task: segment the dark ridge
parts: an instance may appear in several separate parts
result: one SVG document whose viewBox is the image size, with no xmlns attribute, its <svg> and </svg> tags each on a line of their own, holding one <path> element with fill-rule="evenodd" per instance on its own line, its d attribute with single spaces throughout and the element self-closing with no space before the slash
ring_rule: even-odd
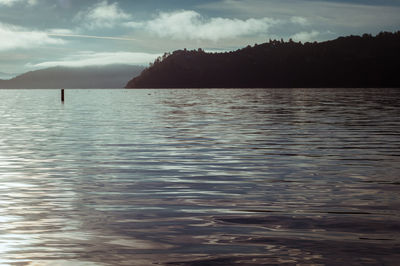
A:
<svg viewBox="0 0 400 266">
<path fill-rule="evenodd" d="M 320 88 L 328 87 L 339 88 L 351 87 L 355 88 L 380 87 L 400 87 L 400 76 L 397 71 L 400 67 L 400 31 L 394 33 L 382 32 L 375 36 L 370 35 L 341 37 L 331 41 L 307 43 L 295 42 L 291 40 L 287 42 L 274 40 L 263 44 L 245 47 L 236 51 L 221 53 L 206 53 L 201 49 L 190 51 L 186 50 L 180 50 L 165 54 L 148 67 L 137 77 L 132 79 L 125 87 L 130 88 L 297 88 L 303 88 L 307 87 Z"/>
<path fill-rule="evenodd" d="M 28 72 L 18 76 L 9 80 L 0 80 L 0 88 L 13 89 L 40 89 L 63 88 L 123 88 L 128 80 L 133 76 L 137 76 L 143 70 L 143 66 L 117 65 L 111 65 L 107 66 L 79 67 L 76 68 L 68 67 L 55 67 Z"/>
</svg>

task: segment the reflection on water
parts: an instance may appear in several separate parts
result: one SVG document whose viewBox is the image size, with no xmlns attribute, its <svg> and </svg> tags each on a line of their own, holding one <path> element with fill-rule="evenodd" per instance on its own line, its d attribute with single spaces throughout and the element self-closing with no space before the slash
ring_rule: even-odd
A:
<svg viewBox="0 0 400 266">
<path fill-rule="evenodd" d="M 306 263 L 365 264 L 397 264 L 400 260 L 400 178 L 400 91 L 392 89 L 344 90 L 259 90 L 66 90 L 66 104 L 59 103 L 59 91 L 43 90 L 0 90 L 0 265 L 250 265 Z"/>
</svg>

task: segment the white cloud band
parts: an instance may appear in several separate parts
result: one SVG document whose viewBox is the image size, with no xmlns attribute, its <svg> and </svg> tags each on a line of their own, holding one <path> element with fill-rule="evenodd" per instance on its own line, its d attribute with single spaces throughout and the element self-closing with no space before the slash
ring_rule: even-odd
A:
<svg viewBox="0 0 400 266">
<path fill-rule="evenodd" d="M 89 52 L 82 52 L 69 57 L 64 58 L 58 61 L 51 61 L 27 65 L 30 67 L 38 67 L 42 68 L 47 67 L 61 66 L 74 67 L 94 66 L 103 65 L 121 64 L 136 65 L 146 65 L 151 62 L 155 60 L 160 54 L 141 53 L 123 52 L 105 52 L 101 53 Z"/>
</svg>

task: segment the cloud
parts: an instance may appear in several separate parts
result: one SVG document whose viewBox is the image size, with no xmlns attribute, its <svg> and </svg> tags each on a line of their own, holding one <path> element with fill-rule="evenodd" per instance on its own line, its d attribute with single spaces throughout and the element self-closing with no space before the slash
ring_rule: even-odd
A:
<svg viewBox="0 0 400 266">
<path fill-rule="evenodd" d="M 130 41 L 137 41 L 137 39 L 125 37 L 111 36 L 90 35 L 85 34 L 81 34 L 78 32 L 73 30 L 67 29 L 49 29 L 51 30 L 47 31 L 48 36 L 62 37 L 73 38 L 97 39 L 113 40 Z"/>
<path fill-rule="evenodd" d="M 293 24 L 297 24 L 302 26 L 306 26 L 310 24 L 307 18 L 296 16 L 295 16 L 290 19 L 290 20 Z"/>
<path fill-rule="evenodd" d="M 98 3 L 86 10 L 80 12 L 76 15 L 75 20 L 79 21 L 83 21 L 85 27 L 90 29 L 99 28 L 111 28 L 117 25 L 123 21 L 130 19 L 131 15 L 127 14 L 121 9 L 119 7 L 117 2 L 110 4 L 109 5 L 107 1 L 103 1 Z"/>
<path fill-rule="evenodd" d="M 379 28 L 392 26 L 400 24 L 400 15 L 399 17 L 400 7 L 397 5 L 386 5 L 381 1 L 361 1 L 365 3 L 369 2 L 369 4 L 355 3 L 355 1 L 337 1 L 315 0 L 267 0 L 221 0 L 198 5 L 198 8 L 216 11 L 255 17 L 264 16 L 286 20 L 292 17 L 301 17 L 306 18 L 309 23 L 327 27 L 362 28 L 378 27 Z"/>
<path fill-rule="evenodd" d="M 103 36 L 89 35 L 80 34 L 68 33 L 57 32 L 55 33 L 50 33 L 48 34 L 49 36 L 64 37 L 78 38 L 95 39 L 113 40 L 128 41 L 137 41 L 137 39 L 122 37 Z"/>
<path fill-rule="evenodd" d="M 52 61 L 44 62 L 36 64 L 28 64 L 27 67 L 52 67 L 56 66 L 79 67 L 90 66 L 107 65 L 118 64 L 141 65 L 146 65 L 155 60 L 160 54 L 141 53 L 123 52 L 102 52 L 98 53 L 94 52 L 82 52 L 71 56 L 70 56 L 58 61 Z"/>
<path fill-rule="evenodd" d="M 261 19 L 250 18 L 245 20 L 216 17 L 212 18 L 206 18 L 194 11 L 188 10 L 183 10 L 167 13 L 162 11 L 155 19 L 143 22 L 131 22 L 125 23 L 125 26 L 136 28 L 141 28 L 160 37 L 167 37 L 180 40 L 208 40 L 217 41 L 221 39 L 229 39 L 244 36 L 266 34 L 271 26 L 272 26 L 278 22 L 276 20 L 269 18 L 259 18 Z"/>
<path fill-rule="evenodd" d="M 0 0 L 0 5 L 8 6 L 12 6 L 13 5 L 20 0 Z"/>
<path fill-rule="evenodd" d="M 298 41 L 304 42 L 315 41 L 317 36 L 321 35 L 320 34 L 320 32 L 314 30 L 310 32 L 300 32 L 293 35 L 291 37 L 293 40 Z"/>
<path fill-rule="evenodd" d="M 54 28 L 56 29 L 51 29 L 48 31 L 49 35 L 54 35 L 61 34 L 59 35 L 66 34 L 74 34 L 76 33 L 72 30 L 70 29 L 58 28 Z"/>
<path fill-rule="evenodd" d="M 15 5 L 16 4 L 20 3 L 24 3 L 30 6 L 36 5 L 38 0 L 0 0 L 0 7 L 1 5 L 10 7 Z"/>
<path fill-rule="evenodd" d="M 47 33 L 39 31 L 32 31 L 28 29 L 16 26 L 4 24 L 0 23 L 0 51 L 11 50 L 19 48 L 23 48 L 27 49 L 50 44 L 52 45 L 63 44 L 66 42 L 60 39 L 50 37 Z"/>
</svg>

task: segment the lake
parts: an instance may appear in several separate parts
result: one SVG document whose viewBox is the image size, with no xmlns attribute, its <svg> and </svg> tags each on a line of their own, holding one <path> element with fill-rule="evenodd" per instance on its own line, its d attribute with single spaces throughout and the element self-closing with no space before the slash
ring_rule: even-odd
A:
<svg viewBox="0 0 400 266">
<path fill-rule="evenodd" d="M 352 265 L 360 264 L 399 265 L 400 258 L 400 89 L 276 89 L 122 90 L 65 90 L 65 104 L 60 103 L 60 90 L 0 90 L 0 265 L 174 265 L 189 266 L 210 265 L 323 264 Z"/>
</svg>

